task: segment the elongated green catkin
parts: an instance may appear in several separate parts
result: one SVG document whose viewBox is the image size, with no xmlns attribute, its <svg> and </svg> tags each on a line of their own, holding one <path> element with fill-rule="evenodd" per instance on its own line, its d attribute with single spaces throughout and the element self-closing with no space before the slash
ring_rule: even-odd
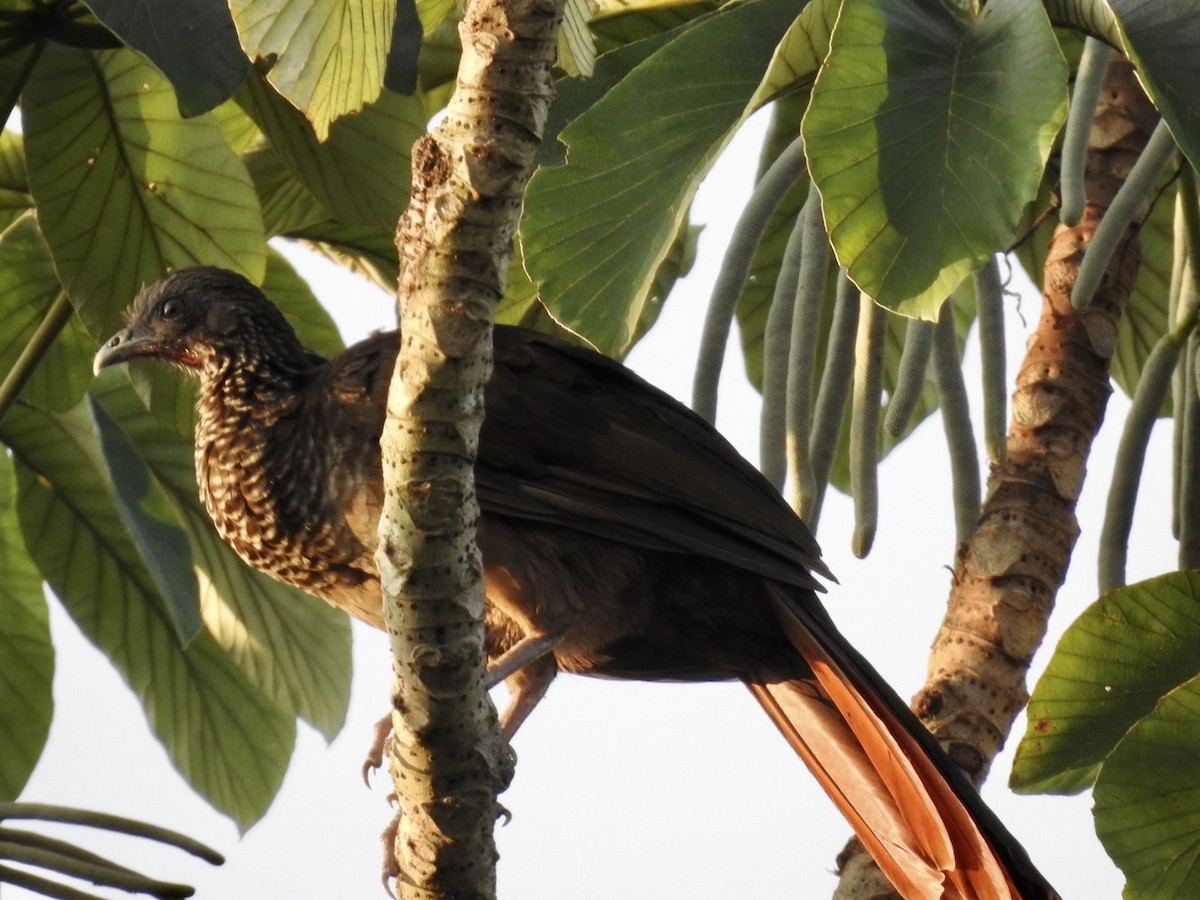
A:
<svg viewBox="0 0 1200 900">
<path fill-rule="evenodd" d="M 799 220 L 802 225 L 802 246 L 799 278 L 795 298 L 796 309 L 791 329 L 791 354 L 787 382 L 787 457 L 792 495 L 789 501 L 802 519 L 808 521 L 816 504 L 817 492 L 809 448 L 813 417 L 813 399 L 817 351 L 830 250 L 818 193 L 815 186 L 810 184 L 809 195 Z"/>
<path fill-rule="evenodd" d="M 1108 45 L 1099 39 L 1088 37 L 1085 41 L 1072 92 L 1066 122 L 1064 126 L 1060 176 L 1061 203 L 1060 222 L 1070 227 L 1077 225 L 1082 218 L 1086 203 L 1084 184 L 1086 153 L 1092 124 L 1101 88 L 1112 51 Z"/>
<path fill-rule="evenodd" d="M 924 320 L 910 319 L 907 324 L 904 343 L 897 369 L 895 390 L 889 400 L 884 419 L 884 430 L 893 437 L 899 437 L 904 431 L 923 393 L 932 347 L 934 324 Z"/>
<path fill-rule="evenodd" d="M 829 480 L 853 380 L 855 339 L 860 308 L 860 292 L 850 279 L 845 268 L 840 268 L 838 275 L 834 309 L 827 342 L 826 356 L 814 409 L 810 445 L 810 454 L 817 492 L 815 505 L 806 521 L 812 531 L 816 532 L 822 504 Z"/>
<path fill-rule="evenodd" d="M 693 409 L 710 422 L 716 418 L 717 388 L 732 321 L 738 300 L 746 283 L 753 258 L 770 218 L 787 192 L 806 171 L 803 141 L 798 137 L 776 159 L 764 174 L 753 191 L 736 225 L 714 286 L 702 334 L 693 386 Z"/>
<path fill-rule="evenodd" d="M 977 305 L 978 332 L 981 355 L 983 415 L 985 447 L 989 460 L 994 463 L 1003 462 L 1006 456 L 1007 442 L 1007 405 L 1008 391 L 1003 310 L 1004 292 L 997 256 L 993 256 L 973 275 Z"/>
<path fill-rule="evenodd" d="M 982 499 L 978 454 L 970 419 L 968 398 L 957 347 L 952 309 L 948 303 L 943 306 L 934 334 L 933 370 L 950 458 L 957 541 L 961 545 L 971 534 L 978 523 Z"/>
<path fill-rule="evenodd" d="M 1172 375 L 1178 367 L 1182 343 L 1168 334 L 1159 339 L 1144 364 L 1123 429 L 1116 455 L 1099 542 L 1098 565 L 1098 582 L 1101 593 L 1105 593 L 1125 584 L 1128 540 L 1131 529 L 1138 487 L 1143 469 L 1146 448 L 1154 425 L 1172 382 Z M 1182 419 L 1176 419 L 1176 430 L 1182 431 Z"/>
<path fill-rule="evenodd" d="M 1125 230 L 1149 196 L 1159 175 L 1174 153 L 1177 146 L 1164 119 L 1160 120 L 1141 155 L 1130 171 L 1129 176 L 1118 191 L 1095 231 L 1081 262 L 1071 296 L 1072 305 L 1078 310 L 1089 304 L 1101 282 L 1110 260 Z"/>
<path fill-rule="evenodd" d="M 787 470 L 786 436 L 788 411 L 787 389 L 790 370 L 792 327 L 796 306 L 796 295 L 803 244 L 804 218 L 802 213 L 796 221 L 785 248 L 764 330 L 762 405 L 760 421 L 760 471 L 779 491 L 783 491 Z"/>
<path fill-rule="evenodd" d="M 884 342 L 888 314 L 869 297 L 862 294 L 859 305 L 859 319 L 856 335 L 849 443 L 849 463 L 851 490 L 853 497 L 855 522 L 851 550 L 856 557 L 863 558 L 869 553 L 877 530 L 878 510 L 879 421 L 881 403 Z"/>
</svg>

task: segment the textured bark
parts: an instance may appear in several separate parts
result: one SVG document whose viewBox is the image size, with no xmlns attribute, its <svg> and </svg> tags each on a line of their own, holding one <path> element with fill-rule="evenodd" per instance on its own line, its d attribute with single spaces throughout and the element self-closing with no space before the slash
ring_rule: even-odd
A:
<svg viewBox="0 0 1200 900">
<path fill-rule="evenodd" d="M 977 786 L 981 784 L 1028 696 L 1025 680 L 1033 655 L 1042 641 L 1079 532 L 1075 509 L 1084 480 L 1088 455 L 1110 395 L 1110 368 L 1117 328 L 1140 262 L 1138 233 L 1146 210 L 1142 210 L 1123 238 L 1092 304 L 1081 312 L 1072 309 L 1070 295 L 1084 251 L 1104 213 L 1146 143 L 1158 119 L 1126 60 L 1114 55 L 1092 127 L 1086 171 L 1087 210 L 1079 226 L 1056 228 L 1045 265 L 1042 314 L 1029 342 L 1013 396 L 1006 462 L 992 465 L 987 496 L 976 531 L 959 550 L 945 619 L 933 643 L 926 684 L 913 700 L 913 709 Z M 835 897 L 871 898 L 895 896 L 890 890 L 861 872 L 874 866 L 854 840 L 838 860 L 846 873 Z"/>
<path fill-rule="evenodd" d="M 380 528 L 379 569 L 385 597 L 385 617 L 394 653 L 392 771 L 402 816 L 394 845 L 401 897 L 495 897 L 494 821 L 503 811 L 496 798 L 512 777 L 513 759 L 496 726 L 495 712 L 485 694 L 482 567 L 473 532 L 479 514 L 472 474 L 483 410 L 483 387 L 491 368 L 491 319 L 506 277 L 521 200 L 552 97 L 550 74 L 563 0 L 471 0 L 460 28 L 463 50 L 456 89 L 443 124 L 414 147 L 412 200 L 397 233 L 401 259 L 399 300 L 402 346 L 389 396 L 388 419 L 382 440 L 386 497 Z"/>
</svg>

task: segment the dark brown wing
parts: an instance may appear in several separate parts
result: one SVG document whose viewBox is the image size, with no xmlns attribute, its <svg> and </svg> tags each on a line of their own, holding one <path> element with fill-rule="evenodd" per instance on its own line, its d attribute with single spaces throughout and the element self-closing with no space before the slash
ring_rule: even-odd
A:
<svg viewBox="0 0 1200 900">
<path fill-rule="evenodd" d="M 678 402 L 606 357 L 527 330 L 498 327 L 495 333 L 495 372 L 488 388 L 476 486 L 485 513 L 551 523 L 646 548 L 709 557 L 785 584 L 822 589 L 810 571 L 829 577 L 815 540 L 778 494 L 715 429 Z"/>
</svg>

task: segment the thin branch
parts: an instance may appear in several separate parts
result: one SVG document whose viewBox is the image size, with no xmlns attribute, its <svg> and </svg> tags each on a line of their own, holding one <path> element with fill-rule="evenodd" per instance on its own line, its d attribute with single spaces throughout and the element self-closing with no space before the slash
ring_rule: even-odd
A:
<svg viewBox="0 0 1200 900">
<path fill-rule="evenodd" d="M 519 211 L 552 96 L 550 73 L 564 0 L 470 0 L 459 28 L 463 50 L 455 91 L 442 124 L 414 146 L 412 197 L 398 229 L 401 348 L 388 397 L 388 415 L 382 439 L 385 493 L 377 558 L 393 655 L 393 732 L 391 770 L 402 815 L 394 840 L 398 890 L 404 898 L 495 897 L 494 822 L 503 812 L 496 798 L 512 778 L 513 758 L 497 727 L 495 711 L 485 696 L 482 564 L 474 536 L 479 513 L 472 472 L 483 415 L 483 389 L 491 369 L 491 320 L 504 288 Z"/>
</svg>

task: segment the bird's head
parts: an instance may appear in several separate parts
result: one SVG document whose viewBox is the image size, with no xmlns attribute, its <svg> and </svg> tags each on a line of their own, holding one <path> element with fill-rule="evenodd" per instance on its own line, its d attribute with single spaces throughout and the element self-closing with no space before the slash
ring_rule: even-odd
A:
<svg viewBox="0 0 1200 900">
<path fill-rule="evenodd" d="M 141 291 L 125 313 L 126 324 L 103 345 L 94 358 L 94 371 L 139 357 L 168 362 L 200 376 L 227 363 L 252 356 L 261 362 L 276 357 L 297 359 L 307 362 L 311 355 L 303 348 L 290 324 L 258 288 L 238 274 L 211 266 L 177 269 Z"/>
</svg>

